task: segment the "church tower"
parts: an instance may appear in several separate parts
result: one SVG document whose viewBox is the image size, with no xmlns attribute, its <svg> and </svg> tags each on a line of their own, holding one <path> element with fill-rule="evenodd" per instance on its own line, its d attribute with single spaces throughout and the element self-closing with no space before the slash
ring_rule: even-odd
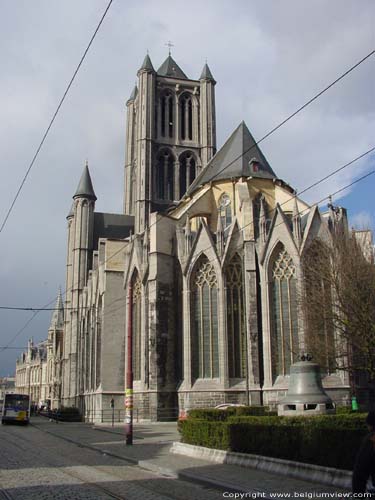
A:
<svg viewBox="0 0 375 500">
<path fill-rule="evenodd" d="M 65 333 L 64 342 L 63 377 L 63 402 L 65 406 L 72 405 L 76 406 L 75 398 L 78 390 L 78 347 L 79 316 L 81 305 L 81 296 L 83 289 L 87 282 L 88 273 L 92 263 L 94 212 L 96 198 L 87 163 L 73 198 L 72 208 L 67 218 L 68 222 L 68 238 L 66 284 L 66 292 L 64 328 Z"/>
<path fill-rule="evenodd" d="M 127 102 L 127 116 L 124 214 L 135 216 L 135 233 L 143 232 L 149 224 L 150 212 L 163 211 L 177 203 L 183 196 L 192 182 L 216 152 L 215 95 L 215 81 L 206 63 L 199 80 L 189 79 L 170 55 L 156 72 L 148 53 L 138 73 L 138 82 Z"/>
</svg>

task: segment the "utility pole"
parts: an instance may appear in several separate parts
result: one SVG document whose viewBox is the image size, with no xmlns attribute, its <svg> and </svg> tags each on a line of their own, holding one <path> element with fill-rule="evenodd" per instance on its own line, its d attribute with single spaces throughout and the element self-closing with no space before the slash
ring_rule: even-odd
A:
<svg viewBox="0 0 375 500">
<path fill-rule="evenodd" d="M 132 356 L 132 324 L 133 302 L 133 293 L 132 282 L 130 281 L 128 292 L 128 314 L 127 337 L 127 364 L 125 398 L 125 423 L 126 445 L 133 445 L 133 387 Z"/>
</svg>

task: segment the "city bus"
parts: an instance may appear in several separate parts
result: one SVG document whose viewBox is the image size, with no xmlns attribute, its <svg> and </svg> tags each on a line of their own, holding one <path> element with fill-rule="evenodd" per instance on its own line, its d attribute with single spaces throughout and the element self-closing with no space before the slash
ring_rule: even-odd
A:
<svg viewBox="0 0 375 500">
<path fill-rule="evenodd" d="M 2 424 L 13 422 L 27 425 L 29 423 L 30 413 L 30 399 L 29 395 L 9 393 L 6 393 L 4 397 L 2 412 Z"/>
</svg>

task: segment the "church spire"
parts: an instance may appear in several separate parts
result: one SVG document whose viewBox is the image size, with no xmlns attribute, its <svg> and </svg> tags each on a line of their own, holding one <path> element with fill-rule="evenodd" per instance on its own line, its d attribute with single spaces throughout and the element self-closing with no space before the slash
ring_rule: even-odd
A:
<svg viewBox="0 0 375 500">
<path fill-rule="evenodd" d="M 215 79 L 214 79 L 212 74 L 207 63 L 205 63 L 200 77 L 199 80 L 206 80 L 210 81 L 214 84 L 216 83 Z"/>
<path fill-rule="evenodd" d="M 127 102 L 131 102 L 135 100 L 137 96 L 138 92 L 138 90 L 137 85 L 135 85 L 131 94 Z"/>
<path fill-rule="evenodd" d="M 97 198 L 94 191 L 88 166 L 88 163 L 86 162 L 79 184 L 73 198 L 86 198 L 96 200 Z"/>
<path fill-rule="evenodd" d="M 62 298 L 61 289 L 60 287 L 59 290 L 56 302 L 55 308 L 53 312 L 50 325 L 50 329 L 62 329 L 64 325 L 64 311 Z"/>
<path fill-rule="evenodd" d="M 139 71 L 155 72 L 155 71 L 148 53 L 147 53 L 145 57 L 142 65 Z"/>
</svg>

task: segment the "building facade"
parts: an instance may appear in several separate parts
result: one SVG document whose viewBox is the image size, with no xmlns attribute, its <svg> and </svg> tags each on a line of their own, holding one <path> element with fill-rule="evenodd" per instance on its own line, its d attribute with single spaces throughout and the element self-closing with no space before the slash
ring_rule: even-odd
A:
<svg viewBox="0 0 375 500">
<path fill-rule="evenodd" d="M 35 345 L 32 339 L 29 340 L 27 349 L 16 362 L 15 388 L 15 392 L 29 395 L 31 404 L 38 405 L 42 404 L 52 409 L 59 408 L 61 399 L 61 391 L 62 379 L 61 375 L 62 365 L 63 339 L 64 315 L 63 303 L 60 291 L 57 300 L 52 316 L 47 338 L 48 339 Z"/>
<path fill-rule="evenodd" d="M 302 313 L 298 299 L 303 281 L 303 260 L 315 238 L 329 239 L 333 227 L 347 224 L 345 209 L 330 210 L 324 214 L 298 197 L 293 189 L 276 175 L 243 121 L 216 152 L 215 81 L 206 63 L 198 80 L 189 79 L 170 55 L 156 72 L 148 55 L 138 73 L 138 83 L 126 104 L 127 113 L 124 214 L 95 213 L 96 198 L 87 164 L 78 186 L 68 218 L 68 238 L 61 405 L 79 407 L 88 420 L 100 420 L 114 398 L 116 410 L 124 409 L 125 376 L 131 362 L 134 384 L 135 413 L 140 418 L 157 420 L 176 417 L 179 412 L 196 407 L 214 406 L 223 402 L 275 405 L 287 390 L 290 366 L 306 348 Z M 350 387 L 346 373 L 334 371 L 328 363 L 324 368 L 324 387 L 335 401 L 348 401 Z M 327 340 L 331 344 L 337 341 L 333 332 Z M 129 336 L 132 344 L 129 357 Z"/>
</svg>

